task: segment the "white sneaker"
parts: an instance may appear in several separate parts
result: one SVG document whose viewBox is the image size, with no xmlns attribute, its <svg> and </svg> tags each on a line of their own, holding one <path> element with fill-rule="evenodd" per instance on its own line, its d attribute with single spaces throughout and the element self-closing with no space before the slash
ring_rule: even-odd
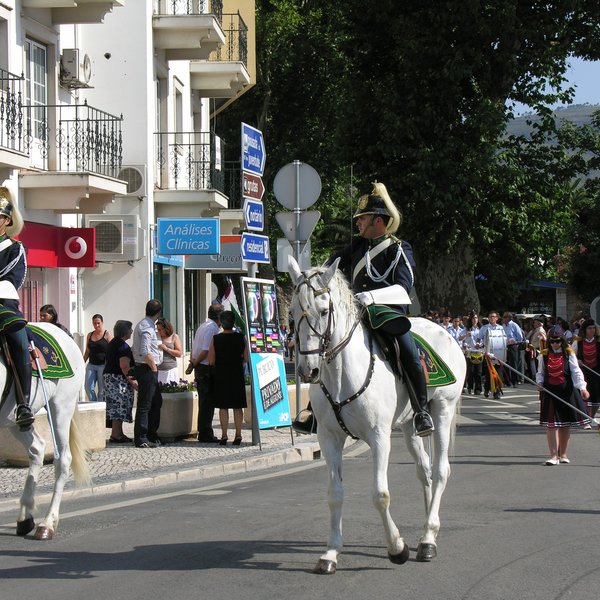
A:
<svg viewBox="0 0 600 600">
<path fill-rule="evenodd" d="M 560 464 L 559 463 L 559 459 L 557 458 L 549 458 L 544 464 L 549 466 L 552 465 L 552 466 Z"/>
</svg>

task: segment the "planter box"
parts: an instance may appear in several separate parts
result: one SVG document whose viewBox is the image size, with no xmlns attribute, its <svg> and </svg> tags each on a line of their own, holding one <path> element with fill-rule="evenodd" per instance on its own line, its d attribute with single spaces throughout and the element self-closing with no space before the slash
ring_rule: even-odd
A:
<svg viewBox="0 0 600 600">
<path fill-rule="evenodd" d="M 251 425 L 252 421 L 252 410 L 253 406 L 250 386 L 246 386 L 246 393 L 247 407 L 244 411 L 244 422 Z M 296 417 L 296 384 L 287 386 L 290 408 L 292 419 Z M 301 384 L 301 409 L 306 409 L 309 402 L 309 394 L 310 384 Z"/>
<path fill-rule="evenodd" d="M 163 402 L 161 410 L 160 425 L 158 432 L 159 437 L 166 441 L 172 441 L 178 438 L 182 438 L 197 433 L 198 404 L 197 391 L 188 391 L 187 392 L 167 393 L 162 394 Z"/>
<path fill-rule="evenodd" d="M 79 414 L 77 418 L 81 436 L 90 450 L 97 451 L 105 449 L 106 443 L 105 418 L 106 412 L 106 406 L 104 402 L 87 402 L 78 404 L 78 410 Z M 27 452 L 17 436 L 15 428 L 1 428 L 0 433 L 0 459 L 6 460 L 11 466 L 27 467 L 29 463 Z M 46 410 L 42 408 L 35 416 L 35 428 L 45 441 L 44 462 L 51 462 L 53 458 L 53 445 Z"/>
</svg>

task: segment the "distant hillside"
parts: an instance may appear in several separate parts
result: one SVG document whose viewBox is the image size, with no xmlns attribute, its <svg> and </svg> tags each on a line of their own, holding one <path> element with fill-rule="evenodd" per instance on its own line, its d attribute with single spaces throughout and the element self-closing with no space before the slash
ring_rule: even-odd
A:
<svg viewBox="0 0 600 600">
<path fill-rule="evenodd" d="M 557 108 L 554 113 L 557 119 L 561 121 L 570 121 L 578 125 L 590 124 L 591 117 L 594 112 L 600 110 L 600 104 L 593 105 L 587 104 L 582 105 L 580 104 Z M 528 136 L 530 132 L 530 127 L 527 123 L 528 120 L 535 122 L 539 120 L 532 112 L 518 117 L 510 121 L 507 125 L 507 135 L 521 135 Z"/>
</svg>

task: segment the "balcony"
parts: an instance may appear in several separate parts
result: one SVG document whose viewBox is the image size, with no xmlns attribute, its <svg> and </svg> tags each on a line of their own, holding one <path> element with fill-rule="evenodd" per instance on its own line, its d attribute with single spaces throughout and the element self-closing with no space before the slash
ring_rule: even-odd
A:
<svg viewBox="0 0 600 600">
<path fill-rule="evenodd" d="M 29 167 L 29 158 L 25 150 L 25 125 L 22 105 L 24 80 L 22 76 L 15 75 L 3 69 L 0 69 L 0 173 L 6 170 L 24 168 Z M 9 177 L 7 173 L 2 179 Z"/>
<path fill-rule="evenodd" d="M 30 209 L 48 209 L 63 213 L 100 213 L 113 201 L 114 194 L 126 194 L 127 188 L 126 182 L 117 179 L 122 160 L 122 117 L 117 117 L 83 103 L 83 105 L 36 105 L 22 106 L 26 124 L 25 149 L 30 158 L 30 170 L 19 173 L 20 188 L 25 189 L 25 204 Z"/>
<path fill-rule="evenodd" d="M 156 0 L 153 21 L 154 47 L 165 51 L 166 60 L 195 60 L 208 58 L 209 54 L 214 51 L 226 41 L 220 23 L 222 16 L 222 0 L 166 0 Z"/>
<path fill-rule="evenodd" d="M 24 9 L 51 9 L 51 19 L 53 24 L 83 24 L 102 23 L 107 13 L 112 12 L 114 7 L 119 7 L 124 5 L 124 0 L 22 0 L 21 4 Z"/>
<path fill-rule="evenodd" d="M 160 132 L 155 134 L 155 180 L 157 188 L 154 192 L 154 198 L 157 216 L 162 217 L 183 217 L 193 215 L 200 216 L 204 213 L 227 207 L 228 203 L 224 190 L 224 175 L 221 158 L 224 152 L 224 143 L 211 132 Z"/>
<path fill-rule="evenodd" d="M 222 15 L 222 26 L 225 37 L 225 44 L 211 53 L 206 61 L 190 61 L 190 81 L 192 89 L 197 90 L 202 98 L 232 98 L 238 95 L 242 89 L 250 84 L 250 76 L 247 69 L 248 51 L 248 29 L 239 13 Z"/>
</svg>

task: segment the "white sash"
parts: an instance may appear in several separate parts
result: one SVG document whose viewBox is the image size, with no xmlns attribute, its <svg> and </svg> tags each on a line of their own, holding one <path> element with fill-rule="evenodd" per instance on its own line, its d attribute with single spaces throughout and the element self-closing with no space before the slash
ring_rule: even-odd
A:
<svg viewBox="0 0 600 600">
<path fill-rule="evenodd" d="M 384 250 L 388 248 L 391 244 L 396 242 L 392 238 L 388 237 L 387 239 L 379 244 L 372 250 L 370 255 L 372 260 L 380 253 Z M 365 255 L 359 260 L 354 269 L 352 275 L 352 281 L 354 281 L 362 269 L 364 269 L 366 265 L 366 252 Z"/>
</svg>

